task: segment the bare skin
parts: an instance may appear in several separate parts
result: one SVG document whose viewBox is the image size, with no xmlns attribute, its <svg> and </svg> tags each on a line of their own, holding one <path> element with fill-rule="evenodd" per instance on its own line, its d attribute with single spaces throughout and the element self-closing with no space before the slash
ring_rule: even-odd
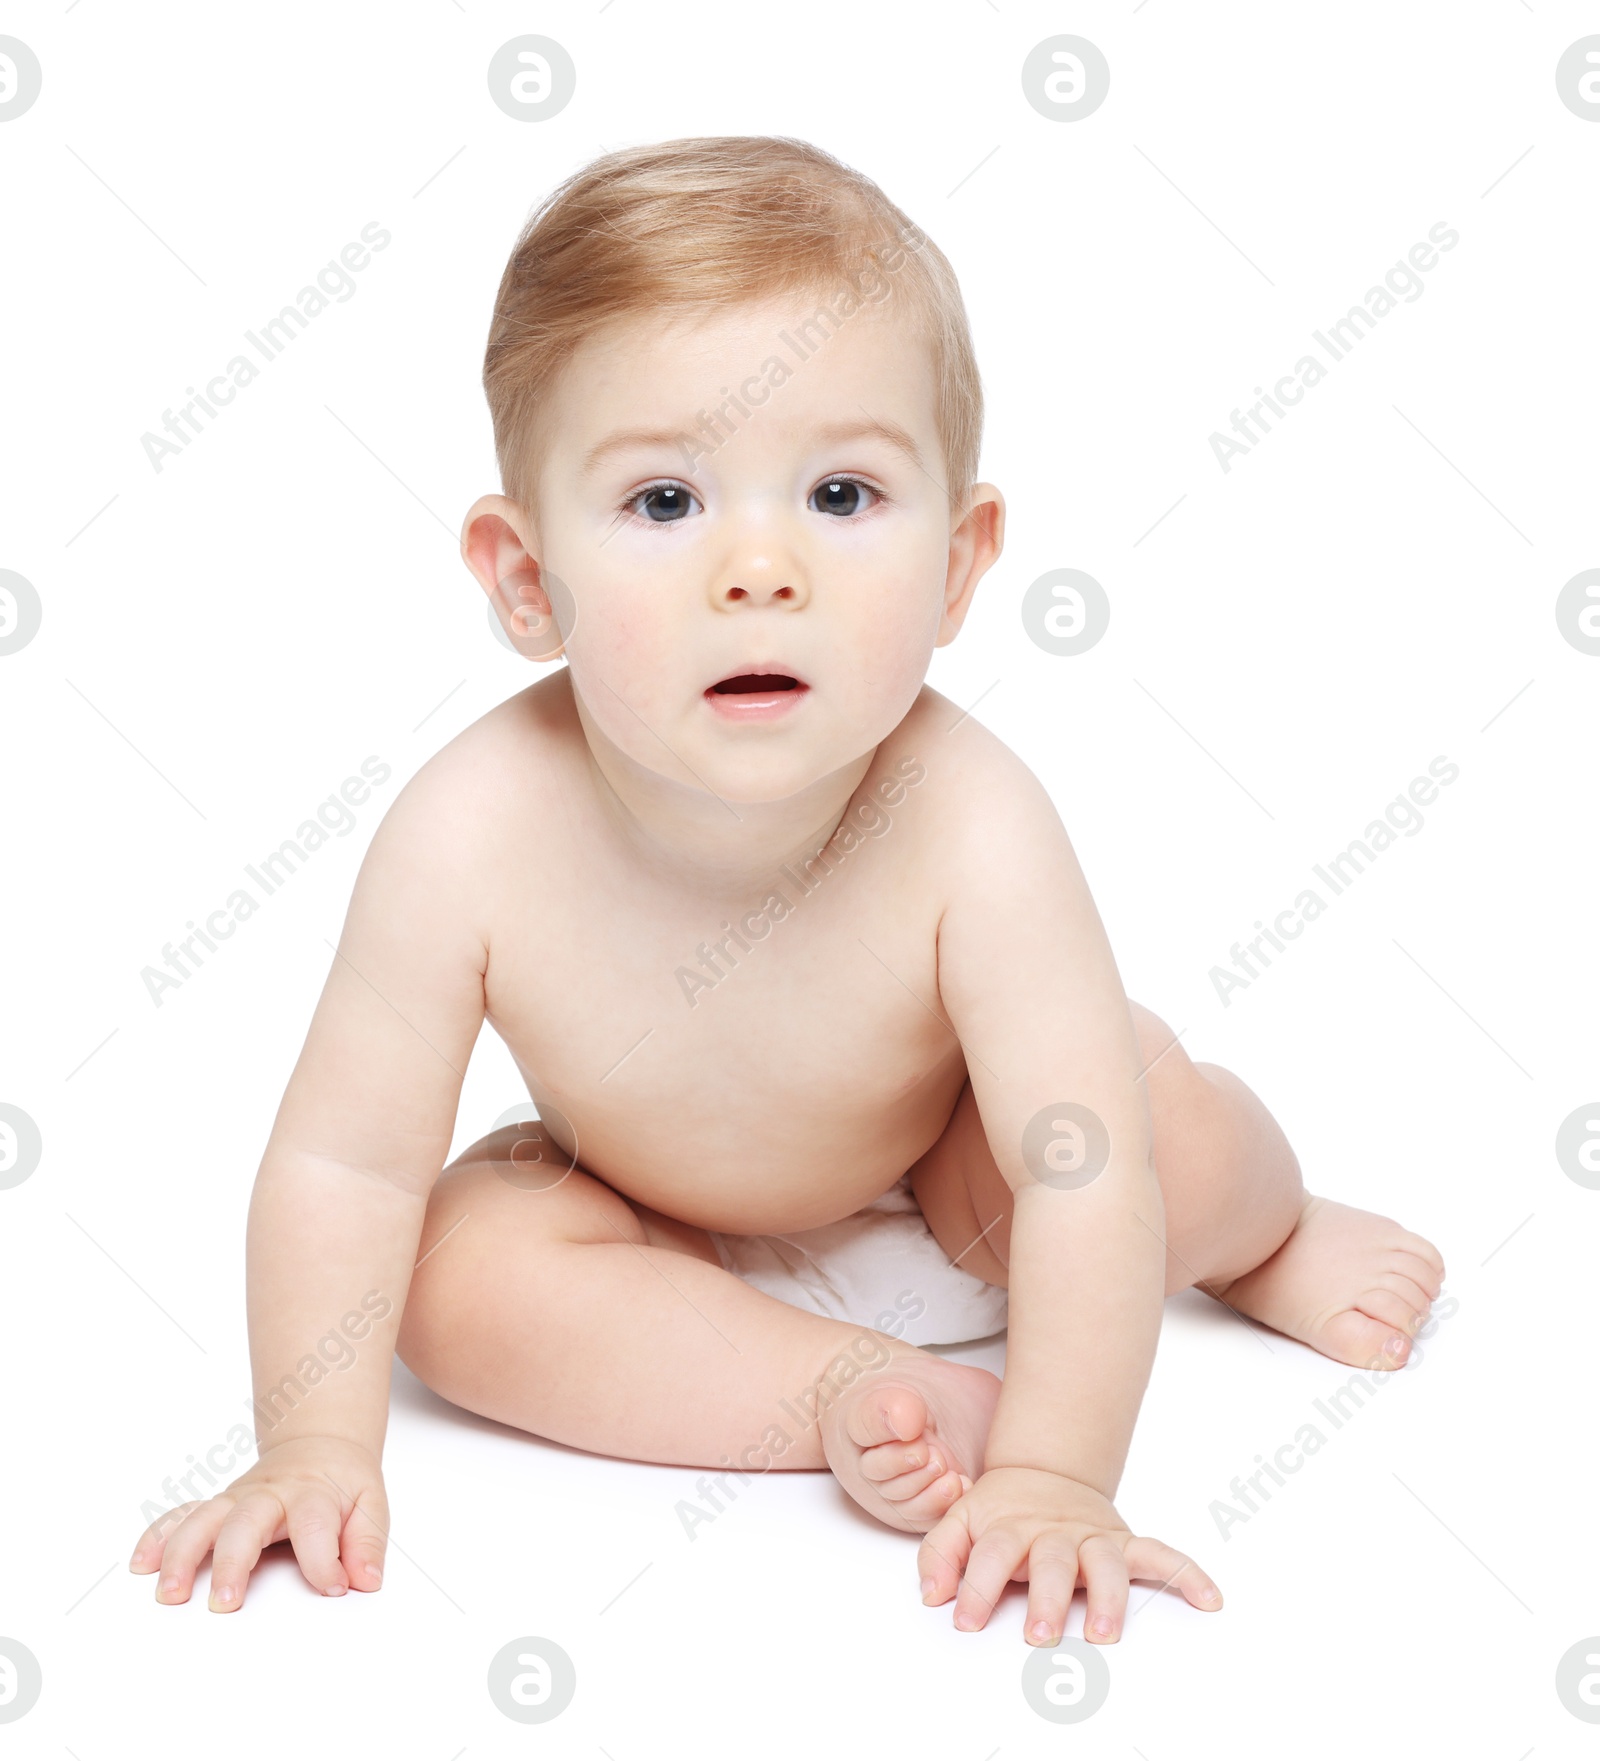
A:
<svg viewBox="0 0 1600 1761">
<path fill-rule="evenodd" d="M 544 413 L 558 439 L 524 504 L 486 496 L 466 516 L 462 553 L 515 642 L 569 663 L 476 721 L 413 777 L 373 837 L 330 974 L 263 1158 L 250 1213 L 249 1294 L 261 1459 L 220 1495 L 170 1514 L 141 1538 L 133 1569 L 161 1572 L 157 1600 L 183 1602 L 212 1552 L 211 1607 L 236 1610 L 263 1547 L 289 1539 L 309 1582 L 328 1595 L 377 1588 L 389 1522 L 379 1467 L 392 1351 L 444 1397 L 503 1422 L 595 1453 L 745 1472 L 826 1468 L 880 1521 L 919 1535 L 924 1597 L 979 1627 L 1010 1578 L 1027 1580 L 1029 1642 L 1059 1639 L 1075 1585 L 1087 1586 L 1089 1638 L 1119 1636 L 1131 1576 L 1170 1582 L 1198 1608 L 1219 1607 L 1220 1591 L 1186 1554 L 1126 1527 L 1112 1502 L 1155 1347 L 1162 1294 L 1192 1285 L 1346 1363 L 1399 1365 L 1443 1278 L 1437 1252 L 1387 1219 L 1307 1196 L 1283 1133 L 1237 1077 L 1191 1060 L 1159 1019 L 1127 1000 L 1065 830 L 1025 765 L 978 722 L 922 683 L 931 649 L 953 639 L 1003 536 L 1003 499 L 983 483 L 953 506 L 942 490 L 928 353 L 889 311 L 861 315 L 745 431 L 686 470 L 683 449 L 656 439 L 596 451 L 623 429 L 675 427 L 795 314 L 755 307 L 688 326 L 623 326 L 584 345 Z M 905 1174 L 946 1255 L 1012 1292 L 1007 1379 L 778 1301 L 723 1270 L 707 1234 L 799 1231 L 851 1215 Z M 543 1123 L 492 1133 L 445 1167 L 465 1063 L 486 1018 L 513 1054 Z M 1025 1126 L 1069 1095 L 1106 1123 L 1108 1165 L 1082 1189 L 1058 1190 L 1024 1154 Z M 351 1367 L 328 1379 L 305 1374 L 308 1346 L 371 1291 L 389 1299 Z M 771 712 L 741 718 L 711 687 L 741 673 L 785 674 L 806 688 Z M 781 882 L 826 845 L 834 860 L 811 890 Z M 778 1426 L 777 1414 L 810 1404 L 814 1423 Z"/>
</svg>

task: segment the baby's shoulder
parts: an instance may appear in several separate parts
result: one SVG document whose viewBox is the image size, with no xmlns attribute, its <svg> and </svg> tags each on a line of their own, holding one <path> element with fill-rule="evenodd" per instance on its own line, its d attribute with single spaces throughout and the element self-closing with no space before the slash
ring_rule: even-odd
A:
<svg viewBox="0 0 1600 1761">
<path fill-rule="evenodd" d="M 562 670 L 507 698 L 461 730 L 419 767 L 392 803 L 385 824 L 390 838 L 447 839 L 459 853 L 477 848 L 479 837 L 495 838 L 505 826 L 531 823 L 532 815 L 549 805 L 569 767 L 574 725 Z"/>
<path fill-rule="evenodd" d="M 880 754 L 891 766 L 915 759 L 916 775 L 927 774 L 918 791 L 927 807 L 914 817 L 924 830 L 923 846 L 931 872 L 947 898 L 968 890 L 986 896 L 1017 883 L 1024 876 L 1052 869 L 1070 848 L 1063 822 L 1046 788 L 1021 757 L 964 706 L 925 686 L 911 711 Z"/>
<path fill-rule="evenodd" d="M 879 752 L 893 763 L 913 759 L 927 771 L 931 798 L 980 824 L 1022 812 L 1056 817 L 1046 789 L 1023 759 L 970 711 L 925 685 L 909 713 Z"/>
</svg>

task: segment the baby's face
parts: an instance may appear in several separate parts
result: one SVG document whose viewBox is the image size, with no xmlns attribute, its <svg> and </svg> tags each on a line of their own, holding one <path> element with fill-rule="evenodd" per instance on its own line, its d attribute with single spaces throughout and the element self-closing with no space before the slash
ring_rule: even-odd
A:
<svg viewBox="0 0 1600 1761">
<path fill-rule="evenodd" d="M 544 413 L 549 439 L 530 517 L 537 562 L 569 590 L 576 623 L 565 651 L 584 710 L 610 742 L 646 770 L 733 801 L 781 800 L 861 758 L 890 733 L 916 700 L 933 648 L 955 636 L 973 584 L 999 548 L 998 493 L 981 487 L 975 520 L 951 505 L 936 424 L 931 352 L 889 307 L 863 309 L 823 341 L 798 329 L 817 306 L 802 299 L 674 322 L 621 325 L 584 345 L 564 370 Z"/>
</svg>

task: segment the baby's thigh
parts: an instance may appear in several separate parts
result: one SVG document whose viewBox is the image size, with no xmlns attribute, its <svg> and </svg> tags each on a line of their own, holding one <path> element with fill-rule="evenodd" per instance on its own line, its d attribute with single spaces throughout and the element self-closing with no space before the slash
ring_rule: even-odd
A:
<svg viewBox="0 0 1600 1761">
<path fill-rule="evenodd" d="M 427 1355 L 429 1340 L 455 1340 L 481 1310 L 480 1294 L 486 1285 L 509 1279 L 522 1283 L 538 1278 L 540 1263 L 577 1245 L 620 1242 L 666 1248 L 721 1263 L 707 1232 L 634 1203 L 568 1157 L 532 1124 L 512 1124 L 475 1142 L 444 1170 L 430 1193 L 398 1345 L 404 1362 Z"/>
<path fill-rule="evenodd" d="M 1013 1203 L 1012 1192 L 991 1155 L 970 1080 L 964 1083 L 942 1135 L 910 1171 L 911 1188 L 934 1237 L 947 1257 L 974 1275 L 999 1286 L 1008 1286 L 1008 1245 Z"/>
</svg>

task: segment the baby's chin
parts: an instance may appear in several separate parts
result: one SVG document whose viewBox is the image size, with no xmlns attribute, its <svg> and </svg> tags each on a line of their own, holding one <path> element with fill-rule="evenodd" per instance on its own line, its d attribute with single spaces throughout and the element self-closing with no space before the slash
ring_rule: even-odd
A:
<svg viewBox="0 0 1600 1761">
<path fill-rule="evenodd" d="M 810 748 L 785 752 L 773 751 L 718 755 L 697 766 L 709 791 L 733 806 L 777 805 L 812 792 L 829 792 L 840 774 L 859 767 L 875 743 L 869 742 L 858 751 L 845 751 L 843 747 L 823 752 Z"/>
<path fill-rule="evenodd" d="M 823 729 L 791 730 L 795 738 L 740 740 L 746 730 L 736 730 L 733 737 L 704 742 L 697 753 L 681 749 L 709 790 L 731 805 L 779 804 L 810 793 L 831 799 L 846 779 L 853 788 L 878 747 L 904 719 L 904 711 Z"/>
</svg>

